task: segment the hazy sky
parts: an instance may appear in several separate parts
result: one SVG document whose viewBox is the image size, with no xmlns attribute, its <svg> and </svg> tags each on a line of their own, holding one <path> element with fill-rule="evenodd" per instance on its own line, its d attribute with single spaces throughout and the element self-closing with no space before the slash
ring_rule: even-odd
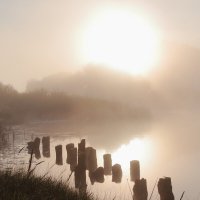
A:
<svg viewBox="0 0 200 200">
<path fill-rule="evenodd" d="M 0 82 L 7 84 L 11 84 L 16 88 L 21 91 L 25 90 L 27 81 L 34 79 L 41 79 L 46 76 L 53 74 L 78 68 L 87 64 L 86 60 L 82 59 L 81 48 L 81 38 L 85 27 L 96 13 L 105 9 L 114 9 L 116 8 L 124 10 L 128 9 L 140 15 L 156 26 L 163 40 L 171 45 L 172 50 L 168 60 L 161 64 L 167 68 L 165 75 L 171 78 L 166 81 L 166 88 L 170 90 L 162 89 L 165 93 L 170 95 L 166 102 L 172 102 L 174 108 L 181 107 L 181 105 L 191 104 L 193 109 L 190 114 L 181 112 L 177 115 L 175 110 L 168 110 L 169 114 L 164 111 L 164 125 L 155 130 L 156 134 L 155 138 L 159 135 L 163 142 L 159 143 L 163 145 L 159 152 L 165 152 L 170 156 L 166 157 L 162 155 L 162 159 L 169 159 L 172 154 L 175 162 L 168 162 L 166 166 L 162 170 L 174 178 L 174 174 L 178 179 L 174 180 L 174 185 L 185 185 L 185 189 L 196 192 L 199 191 L 199 175 L 190 172 L 196 172 L 199 165 L 198 159 L 200 154 L 199 147 L 199 134 L 200 130 L 199 123 L 199 82 L 200 44 L 200 0 L 56 0 L 0 0 Z M 179 43 L 188 44 L 197 48 L 183 49 L 181 45 L 175 49 L 175 43 Z M 135 91 L 125 82 L 128 89 L 120 90 L 124 92 Z M 106 81 L 102 84 L 102 80 L 96 81 L 96 76 L 94 82 L 103 85 L 107 88 Z M 96 85 L 91 81 L 91 87 L 99 94 L 95 87 Z M 127 99 L 130 99 L 130 94 L 127 92 Z M 113 94 L 108 89 L 108 95 Z M 167 170 L 166 169 L 169 165 L 173 166 Z M 149 98 L 142 98 L 150 102 Z M 117 94 L 119 94 L 120 88 L 118 87 Z M 167 70 L 169 65 L 172 70 Z M 143 94 L 148 94 L 145 89 Z M 167 127 L 166 132 L 161 132 Z M 197 162 L 190 166 L 193 161 Z M 177 51 L 182 53 L 176 55 Z M 158 86 L 162 85 L 160 80 Z M 168 149 L 170 143 L 172 148 Z M 174 95 L 177 98 L 170 98 Z M 197 113 L 194 116 L 194 109 Z M 157 107 L 157 101 L 154 101 L 156 105 Z M 183 168 L 185 166 L 183 170 L 176 171 Z M 160 76 L 163 81 L 164 77 Z M 182 158 L 184 162 L 180 162 Z"/>
<path fill-rule="evenodd" d="M 147 0 L 134 1 L 122 0 L 95 0 L 62 0 L 58 1 L 48 0 L 0 0 L 0 78 L 0 82 L 7 83 L 14 85 L 17 89 L 22 90 L 25 88 L 26 82 L 32 78 L 41 78 L 48 75 L 87 64 L 84 60 L 81 59 L 79 44 L 83 28 L 87 23 L 89 18 L 96 12 L 105 8 L 111 8 L 119 7 L 123 9 L 130 8 L 139 13 L 153 23 L 159 30 L 163 38 L 168 40 L 179 41 L 190 44 L 200 48 L 200 28 L 199 24 L 200 14 L 199 10 L 200 4 L 200 0 Z"/>
</svg>

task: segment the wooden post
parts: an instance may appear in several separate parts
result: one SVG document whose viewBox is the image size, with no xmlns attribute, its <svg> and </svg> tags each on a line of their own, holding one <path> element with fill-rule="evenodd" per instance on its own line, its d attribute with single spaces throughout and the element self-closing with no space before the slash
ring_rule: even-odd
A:
<svg viewBox="0 0 200 200">
<path fill-rule="evenodd" d="M 86 151 L 86 169 L 90 171 L 88 172 L 94 172 L 97 168 L 97 162 L 96 151 L 95 149 L 91 147 L 87 147 L 85 153 Z"/>
<path fill-rule="evenodd" d="M 82 193 L 86 193 L 87 186 L 86 181 L 86 168 L 85 151 L 85 139 L 82 139 L 80 143 L 78 145 L 78 165 L 75 170 L 75 187 L 78 188 L 79 188 L 79 192 Z"/>
<path fill-rule="evenodd" d="M 49 158 L 50 156 L 50 138 L 48 135 L 47 137 L 43 137 L 42 140 L 42 148 L 43 156 Z"/>
<path fill-rule="evenodd" d="M 34 143 L 34 151 L 33 151 L 35 155 L 36 160 L 37 159 L 40 159 L 41 158 L 40 149 L 39 150 L 40 144 L 40 138 L 36 137 L 38 138 L 35 138 Z"/>
<path fill-rule="evenodd" d="M 28 150 L 28 154 L 30 154 L 34 152 L 34 142 L 32 141 L 27 143 L 28 144 L 27 148 Z"/>
<path fill-rule="evenodd" d="M 76 173 L 74 173 L 75 181 L 75 188 L 79 189 L 79 192 L 82 192 L 81 188 L 82 189 L 81 185 L 82 183 L 82 179 L 84 179 L 85 178 L 86 180 L 86 173 L 83 173 L 83 169 L 78 165 L 77 165 L 74 172 Z"/>
<path fill-rule="evenodd" d="M 130 177 L 131 181 L 135 182 L 136 180 L 140 180 L 140 164 L 138 160 L 132 160 L 134 161 L 130 161 Z"/>
<path fill-rule="evenodd" d="M 160 196 L 160 200 L 174 200 L 174 196 L 172 190 L 171 178 L 170 177 L 166 177 L 164 178 L 160 178 L 158 182 L 158 192 Z"/>
<path fill-rule="evenodd" d="M 98 167 L 95 171 L 91 172 L 89 172 L 89 173 L 90 180 L 93 186 L 94 182 L 103 183 L 104 183 L 104 168 L 102 167 Z"/>
<path fill-rule="evenodd" d="M 94 185 L 95 181 L 94 177 L 93 176 L 93 172 L 91 172 L 89 171 L 88 175 L 90 179 L 91 184 Z"/>
<path fill-rule="evenodd" d="M 69 164 L 71 164 L 71 158 L 72 160 L 70 150 L 74 148 L 74 144 L 72 143 L 69 144 L 67 144 L 66 147 L 67 154 L 67 158 L 66 162 Z"/>
<path fill-rule="evenodd" d="M 35 140 L 27 143 L 28 144 L 27 148 L 28 150 L 28 154 L 33 154 L 31 153 L 35 154 L 35 158 L 38 159 L 42 158 L 41 157 L 39 146 L 40 146 L 40 138 L 35 138 Z"/>
<path fill-rule="evenodd" d="M 70 160 L 70 170 L 73 171 L 74 171 L 77 165 L 77 148 L 73 148 L 69 150 Z"/>
<path fill-rule="evenodd" d="M 147 188 L 147 184 L 146 179 L 144 179 L 138 180 L 138 178 L 135 182 L 135 184 L 133 188 L 133 194 L 134 192 L 133 199 L 136 200 L 147 200 L 148 194 Z"/>
<path fill-rule="evenodd" d="M 105 176 L 110 175 L 112 174 L 112 163 L 111 154 L 105 154 L 103 155 L 104 165 L 104 175 L 107 175 Z"/>
<path fill-rule="evenodd" d="M 63 165 L 63 161 L 62 152 L 62 145 L 59 145 L 55 147 L 56 155 L 56 164 L 59 165 Z"/>
<path fill-rule="evenodd" d="M 119 183 L 121 183 L 122 175 L 122 170 L 120 165 L 118 164 L 116 164 L 112 166 L 112 182 Z"/>
<path fill-rule="evenodd" d="M 78 165 L 82 167 L 81 168 L 85 169 L 86 170 L 85 154 L 85 139 L 82 139 L 80 143 L 78 143 Z"/>
</svg>

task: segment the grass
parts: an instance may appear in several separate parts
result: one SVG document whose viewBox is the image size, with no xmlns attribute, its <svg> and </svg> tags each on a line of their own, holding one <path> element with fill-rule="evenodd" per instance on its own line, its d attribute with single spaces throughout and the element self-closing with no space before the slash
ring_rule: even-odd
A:
<svg viewBox="0 0 200 200">
<path fill-rule="evenodd" d="M 26 173 L 22 172 L 15 172 L 15 173 L 8 171 L 0 171 L 0 200 L 94 200 L 94 198 L 90 195 L 92 194 L 80 194 L 76 191 L 71 188 L 65 183 L 61 181 L 56 181 L 49 177 L 45 177 L 45 178 L 32 175 L 28 177 Z"/>
</svg>

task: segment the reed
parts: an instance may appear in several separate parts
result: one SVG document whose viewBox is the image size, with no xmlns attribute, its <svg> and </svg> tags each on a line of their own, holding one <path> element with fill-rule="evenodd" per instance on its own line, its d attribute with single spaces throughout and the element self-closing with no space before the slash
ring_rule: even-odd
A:
<svg viewBox="0 0 200 200">
<path fill-rule="evenodd" d="M 80 194 L 69 186 L 66 182 L 54 180 L 50 177 L 44 177 L 36 176 L 32 173 L 28 178 L 26 173 L 22 171 L 15 172 L 5 171 L 0 171 L 0 193 L 1 191 L 0 199 L 3 200 L 94 200 L 94 197 L 90 194 L 88 193 L 84 194 Z"/>
</svg>

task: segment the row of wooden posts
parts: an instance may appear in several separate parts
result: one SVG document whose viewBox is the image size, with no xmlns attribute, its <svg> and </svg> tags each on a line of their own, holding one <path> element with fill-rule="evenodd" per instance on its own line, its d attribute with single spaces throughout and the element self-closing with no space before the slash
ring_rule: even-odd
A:
<svg viewBox="0 0 200 200">
<path fill-rule="evenodd" d="M 105 182 L 104 181 L 104 176 L 112 176 L 112 182 L 121 183 L 122 177 L 122 169 L 120 164 L 112 165 L 112 159 L 111 154 L 104 154 L 103 157 L 104 162 L 103 167 L 98 167 L 97 162 L 96 150 L 92 147 L 86 147 L 85 140 L 86 139 L 82 139 L 80 143 L 78 143 L 78 148 L 72 143 L 66 145 L 67 157 L 66 163 L 70 165 L 70 169 L 73 174 L 74 171 L 75 188 L 78 188 L 80 193 L 85 193 L 87 188 L 86 177 L 86 170 L 88 170 L 89 177 L 92 185 L 96 182 L 101 183 Z M 140 165 L 139 161 L 135 160 L 130 161 L 130 181 L 134 182 L 133 193 L 134 194 L 133 199 L 136 200 L 147 200 L 148 195 L 147 188 L 147 184 L 146 179 L 140 179 Z M 160 200 L 174 200 L 174 196 L 172 192 L 171 178 L 167 177 L 159 179 L 158 184 L 158 191 L 160 195 Z M 28 143 L 28 154 L 34 153 L 37 159 L 41 158 L 40 149 L 39 151 L 40 143 L 40 138 L 35 138 L 35 140 Z M 44 157 L 50 157 L 50 137 L 42 137 L 42 153 Z M 55 147 L 56 157 L 56 165 L 63 165 L 62 145 L 58 145 Z"/>
</svg>

